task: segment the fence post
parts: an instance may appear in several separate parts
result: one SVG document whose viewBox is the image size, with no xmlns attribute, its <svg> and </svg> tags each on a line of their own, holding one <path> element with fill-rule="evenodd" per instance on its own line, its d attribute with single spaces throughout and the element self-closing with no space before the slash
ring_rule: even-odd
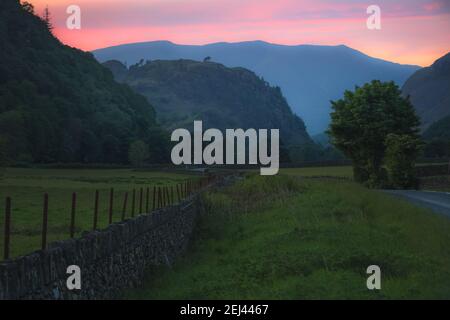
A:
<svg viewBox="0 0 450 320">
<path fill-rule="evenodd" d="M 179 185 L 177 182 L 176 187 L 178 202 L 182 201 L 181 200 L 180 195 Z"/>
<path fill-rule="evenodd" d="M 152 206 L 152 210 L 153 212 L 156 208 L 156 186 L 154 186 L 153 189 L 153 199 Z"/>
<path fill-rule="evenodd" d="M 166 186 L 163 186 L 162 189 L 162 199 L 163 207 L 167 206 L 166 205 Z"/>
<path fill-rule="evenodd" d="M 173 206 L 174 202 L 174 190 L 173 185 L 170 186 L 171 198 L 171 203 Z"/>
<path fill-rule="evenodd" d="M 128 192 L 125 192 L 123 207 L 122 214 L 122 221 L 126 220 L 125 219 L 126 213 L 127 204 L 128 196 Z"/>
<path fill-rule="evenodd" d="M 48 193 L 45 193 L 44 196 L 43 212 L 42 229 L 42 242 L 41 249 L 44 250 L 46 249 L 47 243 L 47 239 L 48 219 Z"/>
<path fill-rule="evenodd" d="M 132 198 L 132 209 L 131 216 L 134 217 L 135 213 L 135 206 L 136 194 L 135 189 L 133 189 Z"/>
<path fill-rule="evenodd" d="M 161 191 L 161 187 L 158 187 L 158 209 L 162 207 L 162 200 Z"/>
<path fill-rule="evenodd" d="M 70 231 L 70 237 L 73 238 L 74 238 L 75 230 L 75 221 L 76 203 L 76 192 L 73 192 L 72 195 L 72 199 L 71 214 Z"/>
<path fill-rule="evenodd" d="M 114 192 L 114 188 L 112 188 L 110 189 L 110 193 L 109 210 L 109 224 L 112 224 L 113 216 L 113 208 Z"/>
<path fill-rule="evenodd" d="M 139 201 L 139 213 L 142 213 L 143 211 L 143 189 L 141 186 L 140 190 Z"/>
<path fill-rule="evenodd" d="M 149 187 L 147 187 L 146 190 L 146 213 L 149 213 Z"/>
<path fill-rule="evenodd" d="M 95 195 L 94 212 L 93 230 L 96 230 L 97 228 L 98 219 L 98 215 L 99 197 L 99 192 L 100 191 L 96 190 Z"/>
<path fill-rule="evenodd" d="M 6 199 L 5 210 L 4 239 L 4 260 L 5 260 L 9 259 L 10 253 L 10 235 L 11 207 L 11 199 L 12 198 L 8 197 Z"/>
<path fill-rule="evenodd" d="M 165 188 L 165 191 L 167 200 L 167 204 L 166 204 L 167 206 L 170 205 L 170 201 L 169 188 L 167 185 Z"/>
</svg>

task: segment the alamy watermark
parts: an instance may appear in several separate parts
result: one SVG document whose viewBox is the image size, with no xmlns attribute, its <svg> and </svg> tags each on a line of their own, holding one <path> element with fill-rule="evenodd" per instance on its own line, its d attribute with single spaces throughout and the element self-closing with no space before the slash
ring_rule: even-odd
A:
<svg viewBox="0 0 450 320">
<path fill-rule="evenodd" d="M 70 276 L 67 278 L 66 285 L 68 290 L 81 290 L 81 270 L 79 266 L 77 265 L 71 265 L 67 267 L 66 272 Z"/>
<path fill-rule="evenodd" d="M 208 165 L 219 164 L 217 165 L 249 164 L 254 165 L 259 164 L 265 167 L 260 168 L 261 175 L 274 175 L 278 173 L 279 169 L 279 129 L 270 129 L 270 141 L 269 141 L 268 129 L 248 129 L 245 131 L 242 129 L 225 129 L 225 139 L 221 130 L 212 128 L 203 132 L 203 126 L 202 121 L 194 121 L 193 143 L 191 133 L 186 129 L 180 128 L 173 131 L 170 141 L 179 142 L 172 148 L 171 157 L 173 164 L 178 165 L 185 164 Z M 270 142 L 270 155 L 267 149 Z M 204 148 L 204 142 L 208 143 Z"/>
<path fill-rule="evenodd" d="M 66 20 L 66 26 L 69 30 L 73 30 L 77 29 L 77 30 L 81 29 L 81 8 L 77 5 L 71 5 L 67 7 L 66 12 L 69 15 Z"/>
<path fill-rule="evenodd" d="M 367 268 L 366 273 L 370 275 L 367 279 L 366 284 L 368 289 L 371 290 L 381 290 L 381 270 L 379 266 L 377 265 L 371 265 Z"/>
<path fill-rule="evenodd" d="M 367 8 L 366 13 L 370 15 L 367 20 L 366 23 L 368 29 L 371 30 L 381 30 L 381 8 L 377 5 L 371 5 Z"/>
</svg>

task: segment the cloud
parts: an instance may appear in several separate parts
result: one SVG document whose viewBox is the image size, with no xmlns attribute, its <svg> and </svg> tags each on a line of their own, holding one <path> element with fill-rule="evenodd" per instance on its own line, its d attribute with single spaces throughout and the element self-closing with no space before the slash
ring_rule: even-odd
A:
<svg viewBox="0 0 450 320">
<path fill-rule="evenodd" d="M 396 61 L 419 64 L 430 64 L 433 56 L 448 50 L 450 22 L 450 0 L 376 0 L 368 2 L 367 0 L 125 0 L 30 0 L 36 5 L 39 13 L 48 2 L 57 34 L 65 43 L 85 49 L 91 49 L 129 42 L 157 40 L 167 40 L 187 44 L 200 44 L 219 41 L 229 41 L 262 40 L 283 44 L 299 44 L 303 43 L 324 44 L 345 44 L 379 57 Z M 66 10 L 67 6 L 74 3 L 80 5 L 82 12 L 82 31 L 70 31 L 65 28 Z M 376 4 L 381 7 L 382 21 L 382 30 L 370 31 L 366 29 L 367 10 L 368 4 Z M 419 55 L 411 53 L 420 51 Z"/>
</svg>

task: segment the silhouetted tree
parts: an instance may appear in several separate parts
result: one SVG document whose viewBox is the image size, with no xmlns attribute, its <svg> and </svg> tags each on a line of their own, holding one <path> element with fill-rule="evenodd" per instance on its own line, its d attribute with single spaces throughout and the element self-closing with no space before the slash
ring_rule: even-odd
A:
<svg viewBox="0 0 450 320">
<path fill-rule="evenodd" d="M 51 31 L 53 30 L 53 26 L 51 22 L 51 16 L 48 5 L 47 7 L 46 5 L 43 15 L 42 19 L 45 23 L 47 27 L 48 30 Z"/>
<path fill-rule="evenodd" d="M 30 13 L 34 14 L 34 6 L 30 3 L 26 1 L 22 2 L 24 3 L 21 3 L 22 8 L 26 11 Z"/>
</svg>

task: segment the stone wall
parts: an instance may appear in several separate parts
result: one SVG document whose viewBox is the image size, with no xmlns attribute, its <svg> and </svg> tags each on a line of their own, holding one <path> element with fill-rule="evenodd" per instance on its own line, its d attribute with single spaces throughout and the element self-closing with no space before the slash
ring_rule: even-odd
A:
<svg viewBox="0 0 450 320">
<path fill-rule="evenodd" d="M 0 263 L 0 299 L 109 299 L 118 298 L 124 289 L 137 286 L 143 278 L 145 269 L 154 265 L 170 265 L 174 260 L 186 247 L 190 239 L 194 226 L 196 217 L 201 207 L 200 196 L 196 195 L 178 205 L 166 208 L 122 222 L 113 224 L 104 230 L 85 233 L 81 238 L 52 243 L 46 251 L 40 251 L 12 260 Z M 70 274 L 65 273 L 69 265 L 78 265 L 81 270 L 81 290 L 68 291 L 66 282 Z"/>
</svg>

